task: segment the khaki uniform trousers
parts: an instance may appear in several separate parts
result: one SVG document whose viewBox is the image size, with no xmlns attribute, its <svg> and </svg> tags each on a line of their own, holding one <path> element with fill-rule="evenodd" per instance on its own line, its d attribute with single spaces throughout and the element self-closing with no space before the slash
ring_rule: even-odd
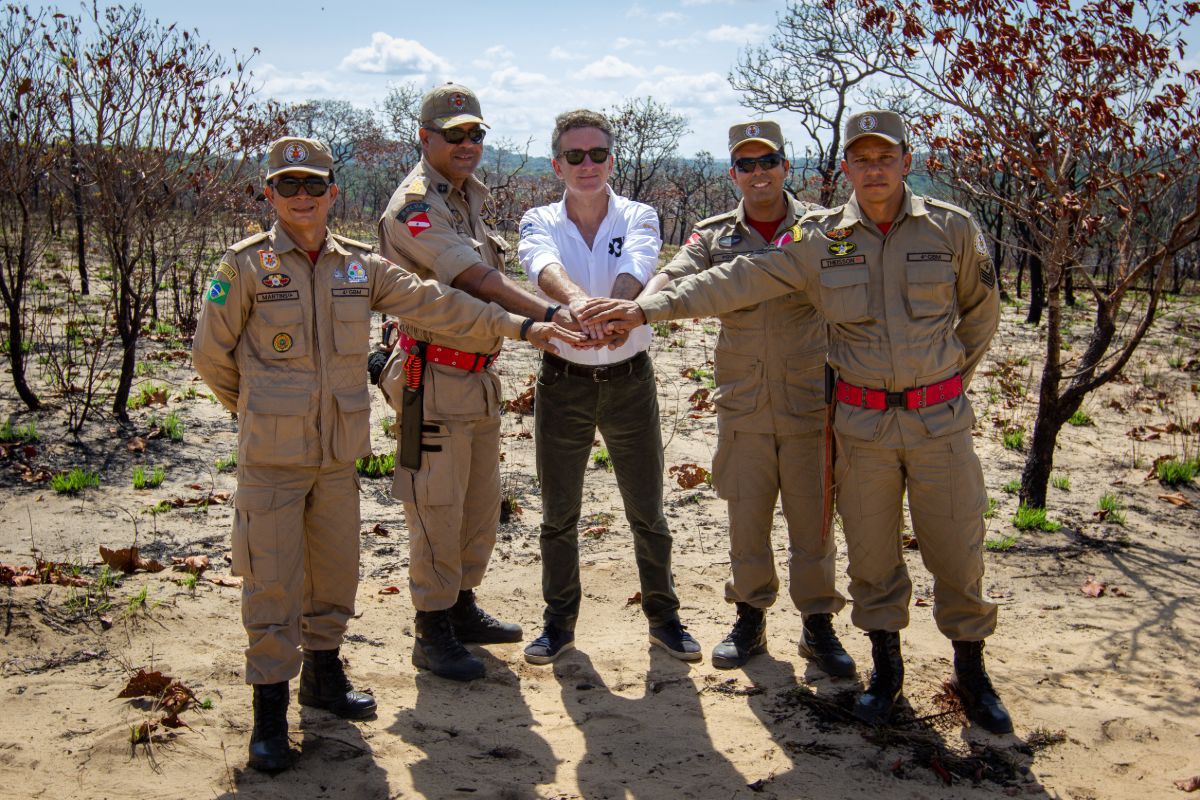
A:
<svg viewBox="0 0 1200 800">
<path fill-rule="evenodd" d="M 232 537 L 232 574 L 243 576 L 242 619 L 250 641 L 245 653 L 247 684 L 268 684 L 290 680 L 300 673 L 302 657 L 298 649 L 328 650 L 340 647 L 348 619 L 352 618 L 358 581 L 360 522 L 358 477 L 353 463 L 336 463 L 323 467 L 239 466 L 235 504 L 236 512 Z"/>
<path fill-rule="evenodd" d="M 837 613 L 845 606 L 845 600 L 835 587 L 835 541 L 831 532 L 822 543 L 821 519 L 822 507 L 823 432 L 789 435 L 730 431 L 719 436 L 714 462 L 717 482 L 728 505 L 731 576 L 725 587 L 725 598 L 730 603 L 743 602 L 755 608 L 767 608 L 775 602 L 780 587 L 771 536 L 777 497 L 782 497 L 782 508 L 788 529 L 789 551 L 788 565 L 790 597 L 801 614 Z"/>
<path fill-rule="evenodd" d="M 457 601 L 460 590 L 471 590 L 481 585 L 496 539 L 500 510 L 499 444 L 500 420 L 496 415 L 476 419 L 437 422 L 438 432 L 423 434 L 423 468 L 415 473 L 397 468 L 393 494 L 403 500 L 410 539 L 409 587 L 414 607 L 419 611 L 438 611 L 450 608 Z"/>
<path fill-rule="evenodd" d="M 887 447 L 839 435 L 835 469 L 840 513 L 849 550 L 849 591 L 854 602 L 851 621 L 862 630 L 898 631 L 908 626 L 911 583 L 902 554 L 902 546 L 896 523 L 907 490 L 910 514 L 923 562 L 934 578 L 934 617 L 940 631 L 951 640 L 975 641 L 984 639 L 996 629 L 997 607 L 982 597 L 985 490 L 980 463 L 973 448 L 970 428 L 953 434 L 931 439 L 909 448 Z"/>
</svg>

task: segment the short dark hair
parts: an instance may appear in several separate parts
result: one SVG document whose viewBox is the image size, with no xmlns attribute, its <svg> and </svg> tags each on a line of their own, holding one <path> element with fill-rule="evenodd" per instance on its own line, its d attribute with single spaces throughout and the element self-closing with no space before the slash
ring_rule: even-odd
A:
<svg viewBox="0 0 1200 800">
<path fill-rule="evenodd" d="M 551 143 L 553 156 L 558 157 L 560 137 L 569 130 L 584 128 L 597 128 L 605 135 L 607 146 L 611 148 L 613 144 L 614 132 L 610 122 L 603 114 L 584 109 L 579 109 L 562 113 L 556 117 Z"/>
</svg>

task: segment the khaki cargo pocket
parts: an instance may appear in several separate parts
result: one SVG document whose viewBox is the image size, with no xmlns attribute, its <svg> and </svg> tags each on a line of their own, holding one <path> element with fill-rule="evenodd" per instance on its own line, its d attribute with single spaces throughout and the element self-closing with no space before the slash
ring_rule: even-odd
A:
<svg viewBox="0 0 1200 800">
<path fill-rule="evenodd" d="M 370 396 L 365 385 L 333 393 L 338 411 L 334 418 L 334 428 L 332 432 L 332 447 L 334 459 L 338 461 L 347 462 L 370 455 Z"/>
<path fill-rule="evenodd" d="M 917 319 L 949 315 L 953 307 L 955 276 L 952 264 L 941 262 L 908 263 L 906 273 L 908 287 L 905 298 L 910 318 Z"/>
<path fill-rule="evenodd" d="M 950 438 L 951 462 L 954 467 L 950 470 L 952 503 L 951 510 L 953 520 L 976 521 L 981 519 L 987 505 L 987 494 L 980 462 L 975 452 L 970 431 L 964 431 Z"/>
<path fill-rule="evenodd" d="M 246 409 L 239 417 L 240 436 L 239 463 L 253 465 L 294 465 L 304 463 L 308 433 L 305 423 L 308 416 L 311 398 L 309 393 L 258 388 L 253 388 L 247 393 Z"/>
<path fill-rule="evenodd" d="M 260 583 L 276 581 L 278 576 L 277 552 L 278 548 L 276 517 L 272 512 L 275 491 L 272 487 L 239 486 L 234 495 L 235 516 L 231 540 L 232 574 Z"/>
<path fill-rule="evenodd" d="M 718 348 L 715 352 L 715 381 L 717 385 L 713 397 L 713 402 L 719 411 L 727 413 L 750 413 L 758 407 L 763 389 L 763 365 L 758 358 Z"/>
<path fill-rule="evenodd" d="M 807 414 L 821 411 L 825 408 L 824 395 L 824 378 L 825 348 L 787 357 L 785 363 L 785 394 L 788 411 L 793 414 Z"/>
<path fill-rule="evenodd" d="M 431 506 L 442 506 L 454 503 L 458 478 L 451 446 L 451 435 L 441 426 L 437 433 L 425 433 L 422 438 L 421 469 L 412 471 L 397 464 L 393 480 L 392 495 L 403 502 Z"/>
<path fill-rule="evenodd" d="M 840 323 L 852 323 L 870 320 L 868 300 L 869 271 L 866 265 L 859 267 L 838 267 L 821 270 L 819 293 L 822 313 L 829 322 Z"/>
<path fill-rule="evenodd" d="M 256 326 L 256 349 L 264 360 L 292 359 L 307 355 L 307 339 L 303 323 L 304 317 L 301 305 L 282 302 L 260 303 L 255 306 Z"/>
<path fill-rule="evenodd" d="M 427 419 L 481 419 L 490 416 L 497 408 L 497 387 L 493 384 L 498 380 L 490 373 L 469 373 L 464 370 L 438 364 L 428 364 L 425 373 L 425 415 Z"/>
<path fill-rule="evenodd" d="M 356 298 L 333 301 L 333 328 L 335 351 L 342 355 L 360 355 L 365 357 L 369 351 L 370 310 L 365 298 Z"/>
<path fill-rule="evenodd" d="M 733 469 L 735 444 L 734 439 L 736 433 L 732 430 L 719 430 L 717 444 L 712 463 L 712 484 L 719 498 L 726 500 L 735 500 L 739 497 L 737 475 Z"/>
</svg>

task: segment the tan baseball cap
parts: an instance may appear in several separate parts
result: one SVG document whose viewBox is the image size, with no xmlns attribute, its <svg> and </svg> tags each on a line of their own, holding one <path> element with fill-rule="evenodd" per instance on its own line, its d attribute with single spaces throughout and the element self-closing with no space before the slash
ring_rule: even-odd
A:
<svg viewBox="0 0 1200 800">
<path fill-rule="evenodd" d="M 780 127 L 776 122 L 768 120 L 740 122 L 729 128 L 729 150 L 731 154 L 739 147 L 750 142 L 760 142 L 780 151 L 784 149 L 784 140 Z"/>
<path fill-rule="evenodd" d="M 477 96 L 465 86 L 451 82 L 431 90 L 424 95 L 421 107 L 420 120 L 423 125 L 431 125 L 438 129 L 444 129 L 474 123 L 487 127 L 482 118 L 480 105 Z"/>
<path fill-rule="evenodd" d="M 856 140 L 869 136 L 875 136 L 895 145 L 903 144 L 906 140 L 906 129 L 903 119 L 895 112 L 883 110 L 868 110 L 852 114 L 847 120 L 844 131 L 844 141 L 843 150 L 848 149 Z"/>
<path fill-rule="evenodd" d="M 267 181 L 273 179 L 276 175 L 287 172 L 300 172 L 330 178 L 334 164 L 330 150 L 322 143 L 313 139 L 294 137 L 285 137 L 276 140 L 270 146 L 267 164 Z"/>
</svg>

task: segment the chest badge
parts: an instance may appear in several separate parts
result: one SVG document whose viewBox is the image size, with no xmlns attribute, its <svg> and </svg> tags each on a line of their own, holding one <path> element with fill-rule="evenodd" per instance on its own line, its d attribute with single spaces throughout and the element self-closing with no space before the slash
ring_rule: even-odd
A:
<svg viewBox="0 0 1200 800">
<path fill-rule="evenodd" d="M 277 254 L 270 250 L 259 250 L 258 253 L 260 259 L 260 263 L 263 268 L 268 271 L 276 271 L 279 267 L 279 263 Z"/>
<path fill-rule="evenodd" d="M 722 247 L 731 247 L 736 245 L 742 241 L 742 236 L 739 234 L 732 234 L 721 237 L 718 241 L 718 245 Z"/>
<path fill-rule="evenodd" d="M 831 229 L 825 232 L 825 236 L 830 239 L 836 241 L 840 241 L 849 238 L 853 231 L 847 227 L 842 227 L 840 228 Z"/>
<path fill-rule="evenodd" d="M 779 247 L 792 243 L 801 241 L 802 237 L 802 231 L 798 223 L 796 224 L 772 241 L 773 245 Z"/>
<path fill-rule="evenodd" d="M 857 250 L 857 245 L 852 242 L 839 241 L 829 245 L 827 249 L 830 254 L 840 257 L 851 254 Z"/>
<path fill-rule="evenodd" d="M 364 283 L 368 281 L 368 276 L 367 272 L 360 262 L 354 261 L 346 267 L 346 279 L 351 283 Z"/>
<path fill-rule="evenodd" d="M 293 339 L 289 334 L 281 332 L 275 335 L 272 340 L 272 345 L 274 350 L 281 353 L 289 351 L 293 345 Z"/>
<path fill-rule="evenodd" d="M 268 288 L 277 289 L 285 287 L 291 282 L 290 276 L 282 273 L 273 273 L 267 275 L 262 278 L 262 284 Z"/>
</svg>

